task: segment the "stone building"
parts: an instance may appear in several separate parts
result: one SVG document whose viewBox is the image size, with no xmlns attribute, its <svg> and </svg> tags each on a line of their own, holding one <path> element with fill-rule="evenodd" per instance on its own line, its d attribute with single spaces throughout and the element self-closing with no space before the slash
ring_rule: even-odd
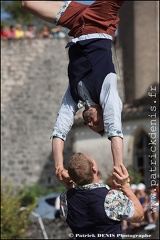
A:
<svg viewBox="0 0 160 240">
<path fill-rule="evenodd" d="M 55 186 L 58 182 L 55 177 L 51 151 L 51 145 L 50 136 L 63 95 L 68 84 L 67 73 L 68 58 L 67 53 L 64 49 L 68 39 L 40 39 L 26 40 L 8 41 L 2 41 L 1 48 L 1 56 L 2 60 L 1 69 L 1 84 L 2 88 L 1 109 L 1 116 L 2 128 L 1 135 L 2 141 L 1 145 L 2 177 L 8 181 L 12 181 L 15 186 L 20 186 L 25 183 L 31 185 L 37 182 L 46 187 Z M 159 93 L 158 68 L 159 64 L 158 59 L 158 54 L 159 50 L 158 41 L 159 31 L 158 33 L 159 1 L 125 1 L 120 12 L 120 21 L 117 38 L 113 50 L 113 56 L 118 75 L 118 84 L 120 95 L 124 104 L 124 108 L 122 117 L 123 121 L 124 145 L 124 162 L 126 166 L 132 166 L 137 172 L 139 169 L 143 176 L 144 183 L 148 186 L 156 182 L 158 175 L 158 165 L 159 153 L 158 149 L 159 133 L 158 125 L 159 115 L 158 95 Z M 67 138 L 64 154 L 65 164 L 72 153 L 79 151 L 87 153 L 97 160 L 104 179 L 112 169 L 112 159 L 110 147 L 110 141 L 105 137 L 101 137 L 84 126 L 83 122 L 78 113 L 76 117 L 74 126 Z"/>
</svg>

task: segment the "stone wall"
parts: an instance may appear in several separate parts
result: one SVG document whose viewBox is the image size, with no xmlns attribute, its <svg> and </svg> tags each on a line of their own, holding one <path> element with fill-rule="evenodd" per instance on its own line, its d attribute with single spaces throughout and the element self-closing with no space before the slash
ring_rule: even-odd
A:
<svg viewBox="0 0 160 240">
<path fill-rule="evenodd" d="M 51 150 L 51 142 L 50 137 L 52 130 L 61 101 L 68 84 L 67 70 L 68 60 L 68 52 L 65 48 L 68 39 L 41 39 L 29 40 L 28 39 L 16 41 L 2 41 L 2 68 L 1 72 L 2 98 L 2 142 L 1 146 L 2 150 L 2 177 L 12 181 L 17 186 L 24 184 L 32 184 L 38 182 L 46 187 L 57 185 L 58 182 L 53 173 L 54 169 Z M 123 94 L 122 79 L 119 75 L 121 65 L 118 65 L 117 60 L 121 60 L 121 52 L 118 48 L 116 55 L 113 47 L 113 59 L 118 75 L 118 85 L 121 98 L 124 98 Z M 64 159 L 67 160 L 74 150 L 73 147 L 74 130 L 71 130 L 65 144 Z"/>
<path fill-rule="evenodd" d="M 1 115 L 2 129 L 1 133 L 2 141 L 1 145 L 2 177 L 6 179 L 14 182 L 15 186 L 19 186 L 25 183 L 30 184 L 38 182 L 45 186 L 51 186 L 58 183 L 53 174 L 53 164 L 51 154 L 51 142 L 50 137 L 57 112 L 61 102 L 64 93 L 68 84 L 67 72 L 68 56 L 65 47 L 68 39 L 41 39 L 29 40 L 28 39 L 15 41 L 2 41 L 1 48 L 1 56 L 2 60 L 1 69 L 1 85 L 2 89 L 1 106 Z M 71 132 L 65 147 L 65 153 L 71 154 L 72 149 L 71 139 L 72 132 Z M 65 154 L 65 159 L 67 158 L 67 154 Z"/>
</svg>

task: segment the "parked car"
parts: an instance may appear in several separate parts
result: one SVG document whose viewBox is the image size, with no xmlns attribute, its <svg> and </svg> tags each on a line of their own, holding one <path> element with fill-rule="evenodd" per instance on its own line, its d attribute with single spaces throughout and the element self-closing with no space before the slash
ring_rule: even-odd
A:
<svg viewBox="0 0 160 240">
<path fill-rule="evenodd" d="M 34 210 L 33 212 L 39 215 L 41 218 L 52 219 L 52 220 L 55 219 L 55 215 L 56 211 L 55 206 L 55 201 L 57 197 L 62 193 L 59 192 L 55 192 L 57 193 L 52 193 L 45 196 L 39 198 L 38 201 L 38 205 Z"/>
</svg>

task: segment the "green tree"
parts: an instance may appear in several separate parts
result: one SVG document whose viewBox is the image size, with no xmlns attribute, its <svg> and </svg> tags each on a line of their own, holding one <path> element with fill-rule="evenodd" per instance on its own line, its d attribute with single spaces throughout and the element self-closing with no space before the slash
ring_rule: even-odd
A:
<svg viewBox="0 0 160 240">
<path fill-rule="evenodd" d="M 30 222 L 30 218 L 29 217 L 31 214 L 37 203 L 38 202 L 34 201 L 30 202 L 27 206 L 27 208 L 22 208 L 22 195 L 18 193 L 19 194 L 14 194 L 14 188 L 12 183 L 6 184 L 2 179 L 1 190 L 1 239 L 26 239 L 26 231 L 28 226 Z"/>
<path fill-rule="evenodd" d="M 130 184 L 139 184 L 143 179 L 142 174 L 138 171 L 135 170 L 133 166 L 128 166 L 127 168 L 129 175 L 130 180 Z M 112 173 L 109 173 L 109 175 L 107 179 L 106 180 L 106 184 L 111 187 L 115 187 L 114 186 L 112 179 Z"/>
<path fill-rule="evenodd" d="M 43 21 L 21 8 L 21 1 L 2 1 L 1 4 L 2 12 L 5 12 L 10 15 L 9 16 L 7 19 L 7 22 L 8 20 L 9 24 L 14 23 L 19 23 L 25 26 L 32 23 L 36 24 L 37 26 L 41 28 L 44 23 L 44 21 Z"/>
</svg>

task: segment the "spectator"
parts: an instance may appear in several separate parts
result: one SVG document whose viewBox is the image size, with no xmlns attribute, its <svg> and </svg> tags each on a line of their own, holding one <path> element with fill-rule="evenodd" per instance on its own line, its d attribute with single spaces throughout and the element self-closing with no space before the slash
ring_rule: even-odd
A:
<svg viewBox="0 0 160 240">
<path fill-rule="evenodd" d="M 6 40 L 4 39 L 8 39 L 8 30 L 3 27 L 5 26 L 1 26 L 1 39 Z"/>
<path fill-rule="evenodd" d="M 16 35 L 15 37 L 15 26 L 14 25 L 10 25 L 10 27 L 8 33 L 8 38 L 9 40 L 14 39 L 15 39 Z"/>
<path fill-rule="evenodd" d="M 33 32 L 35 39 L 37 36 L 37 26 L 35 24 L 31 24 L 32 28 L 32 34 Z"/>
<path fill-rule="evenodd" d="M 33 25 L 32 24 L 28 24 L 27 26 L 27 30 L 25 32 L 25 37 L 27 38 L 31 38 L 31 39 L 35 38 L 35 35 L 33 31 Z"/>
<path fill-rule="evenodd" d="M 149 188 L 149 203 L 147 211 L 147 217 L 149 222 L 147 226 L 145 226 L 144 230 L 152 230 L 156 228 L 156 225 L 159 218 L 159 201 L 157 192 L 154 186 L 153 186 Z"/>
<path fill-rule="evenodd" d="M 20 39 L 24 38 L 25 34 L 25 33 L 23 29 L 21 24 L 17 24 L 16 26 L 15 37 L 16 39 Z"/>
<path fill-rule="evenodd" d="M 63 31 L 61 26 L 57 26 L 57 27 L 51 29 L 51 38 L 65 38 L 66 36 L 66 35 Z"/>
<path fill-rule="evenodd" d="M 148 194 L 146 192 L 146 187 L 143 183 L 139 183 L 137 186 L 137 188 L 136 195 L 140 202 L 143 208 L 144 214 L 144 222 L 140 224 L 146 223 L 145 222 L 147 221 L 146 211 L 147 213 L 148 205 L 148 200 L 149 202 Z"/>
<path fill-rule="evenodd" d="M 136 194 L 137 186 L 136 184 L 131 184 L 131 188 L 134 193 L 135 194 Z"/>
<path fill-rule="evenodd" d="M 50 38 L 50 34 L 49 29 L 47 24 L 44 24 L 43 27 L 43 29 L 41 33 L 40 32 L 40 37 L 43 38 Z"/>
<path fill-rule="evenodd" d="M 145 190 L 146 190 L 146 186 L 142 183 L 139 183 L 137 186 L 137 191 L 136 195 L 142 205 L 142 206 L 145 212 L 147 210 L 148 202 L 148 196 Z"/>
</svg>

